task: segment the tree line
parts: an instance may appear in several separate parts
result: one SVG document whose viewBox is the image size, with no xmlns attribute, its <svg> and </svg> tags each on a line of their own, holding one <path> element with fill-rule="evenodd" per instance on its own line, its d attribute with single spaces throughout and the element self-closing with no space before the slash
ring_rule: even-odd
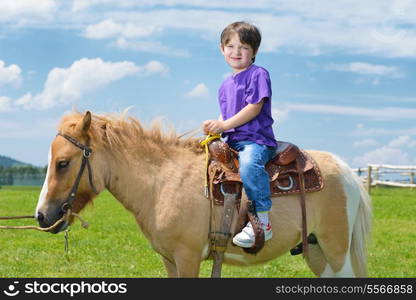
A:
<svg viewBox="0 0 416 300">
<path fill-rule="evenodd" d="M 0 185 L 13 185 L 16 179 L 22 180 L 23 179 L 29 179 L 37 177 L 41 178 L 45 176 L 47 170 L 47 166 L 43 167 L 37 167 L 29 165 L 13 165 L 15 166 L 8 167 L 0 166 Z"/>
</svg>

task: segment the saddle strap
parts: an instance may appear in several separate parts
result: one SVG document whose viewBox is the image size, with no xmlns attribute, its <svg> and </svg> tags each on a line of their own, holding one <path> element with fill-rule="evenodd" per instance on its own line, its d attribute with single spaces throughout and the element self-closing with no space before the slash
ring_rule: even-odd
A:
<svg viewBox="0 0 416 300">
<path fill-rule="evenodd" d="M 252 212 L 249 208 L 248 210 L 248 218 L 250 223 L 251 223 L 255 236 L 255 240 L 253 246 L 249 248 L 243 248 L 243 250 L 247 253 L 252 254 L 256 254 L 264 247 L 265 239 L 265 234 L 260 221 L 256 212 Z"/>
<path fill-rule="evenodd" d="M 212 232 L 211 235 L 212 246 L 211 249 L 213 253 L 213 265 L 211 275 L 212 278 L 221 278 L 221 272 L 224 255 L 229 240 L 231 236 L 230 230 L 237 198 L 237 193 L 224 193 L 224 212 L 221 223 L 219 232 Z"/>
<path fill-rule="evenodd" d="M 248 221 L 248 207 L 249 201 L 244 189 L 242 189 L 242 193 L 240 201 L 240 206 L 238 211 L 238 215 L 236 224 L 234 234 L 241 232 L 247 223 Z"/>
<path fill-rule="evenodd" d="M 303 255 L 304 259 L 306 257 L 308 253 L 307 230 L 306 207 L 305 194 L 306 193 L 305 189 L 305 185 L 304 176 L 301 166 L 301 160 L 299 156 L 296 160 L 298 174 L 299 178 L 300 194 L 300 203 L 301 207 L 302 223 L 302 233 Z"/>
</svg>

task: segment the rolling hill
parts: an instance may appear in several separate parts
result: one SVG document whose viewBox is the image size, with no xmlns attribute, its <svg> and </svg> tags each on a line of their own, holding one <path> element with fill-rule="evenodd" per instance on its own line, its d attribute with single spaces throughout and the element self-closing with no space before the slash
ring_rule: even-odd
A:
<svg viewBox="0 0 416 300">
<path fill-rule="evenodd" d="M 22 162 L 6 156 L 0 155 L 0 166 L 8 168 L 8 167 L 17 166 L 26 166 L 30 165 L 30 164 Z"/>
</svg>

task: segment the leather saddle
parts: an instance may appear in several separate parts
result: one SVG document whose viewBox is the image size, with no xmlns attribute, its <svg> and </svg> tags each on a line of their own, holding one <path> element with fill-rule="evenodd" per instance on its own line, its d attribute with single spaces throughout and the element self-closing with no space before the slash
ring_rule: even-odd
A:
<svg viewBox="0 0 416 300">
<path fill-rule="evenodd" d="M 211 217 L 210 234 L 211 252 L 214 262 L 212 272 L 212 277 L 220 277 L 223 258 L 231 235 L 231 221 L 233 217 L 234 208 L 238 208 L 238 219 L 234 233 L 240 232 L 247 222 L 251 222 L 255 235 L 254 245 L 250 248 L 242 248 L 246 253 L 257 254 L 264 247 L 264 232 L 255 210 L 253 203 L 243 195 L 242 183 L 239 172 L 238 152 L 232 149 L 219 138 L 208 136 L 206 140 L 200 144 L 205 146 L 210 158 L 207 162 L 207 178 L 208 192 L 206 196 L 211 199 Z M 270 177 L 270 184 L 272 196 L 280 196 L 299 193 L 302 218 L 302 252 L 305 257 L 308 251 L 308 245 L 305 197 L 305 192 L 312 192 L 322 190 L 324 183 L 319 169 L 313 158 L 306 152 L 291 143 L 279 141 L 275 155 L 266 165 L 266 169 Z M 224 206 L 222 218 L 219 231 L 214 230 L 213 205 Z"/>
<path fill-rule="evenodd" d="M 278 196 L 301 193 L 301 186 L 299 172 L 303 174 L 305 192 L 312 192 L 321 190 L 324 185 L 322 177 L 319 168 L 313 158 L 306 152 L 300 149 L 293 143 L 279 141 L 275 155 L 266 165 L 266 170 L 270 177 L 270 184 L 272 196 Z M 210 155 L 210 160 L 208 168 L 208 177 L 210 196 L 216 205 L 224 205 L 224 190 L 230 189 L 230 183 L 240 183 L 240 189 L 237 193 L 241 194 L 241 179 L 239 173 L 238 152 L 230 148 L 226 143 L 219 139 L 210 142 L 208 147 Z"/>
</svg>

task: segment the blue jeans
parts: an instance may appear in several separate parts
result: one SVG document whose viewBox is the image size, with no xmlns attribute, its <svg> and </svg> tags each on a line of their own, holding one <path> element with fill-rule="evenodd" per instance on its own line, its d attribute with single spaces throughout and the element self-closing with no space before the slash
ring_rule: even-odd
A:
<svg viewBox="0 0 416 300">
<path fill-rule="evenodd" d="M 249 141 L 241 141 L 239 142 L 231 142 L 229 146 L 239 152 L 239 168 L 241 179 L 243 183 L 243 186 L 249 200 L 253 201 L 256 212 L 265 211 L 270 211 L 272 203 L 270 197 L 271 195 L 269 179 L 269 175 L 265 169 L 266 164 L 274 155 L 276 148 Z"/>
</svg>

